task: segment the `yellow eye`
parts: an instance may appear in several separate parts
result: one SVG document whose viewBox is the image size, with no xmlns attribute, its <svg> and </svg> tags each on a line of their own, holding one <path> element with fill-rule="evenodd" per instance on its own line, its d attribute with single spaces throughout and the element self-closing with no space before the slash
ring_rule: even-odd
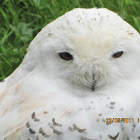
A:
<svg viewBox="0 0 140 140">
<path fill-rule="evenodd" d="M 63 53 L 59 53 L 59 56 L 64 60 L 68 61 L 73 59 L 73 57 L 70 53 L 66 52 L 61 52 Z"/>
<path fill-rule="evenodd" d="M 117 58 L 121 57 L 124 52 L 123 51 L 119 51 L 119 52 L 113 54 L 112 56 L 113 58 Z"/>
</svg>

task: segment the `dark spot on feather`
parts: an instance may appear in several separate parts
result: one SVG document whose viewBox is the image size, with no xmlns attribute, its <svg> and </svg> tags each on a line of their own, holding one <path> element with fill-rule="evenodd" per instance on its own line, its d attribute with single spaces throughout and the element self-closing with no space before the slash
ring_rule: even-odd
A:
<svg viewBox="0 0 140 140">
<path fill-rule="evenodd" d="M 39 122 L 40 120 L 36 118 L 34 120 L 35 122 Z"/>
<path fill-rule="evenodd" d="M 52 33 L 48 33 L 48 37 L 52 37 L 54 35 Z"/>
<path fill-rule="evenodd" d="M 104 122 L 106 122 L 106 120 L 104 119 L 101 120 Z"/>
<path fill-rule="evenodd" d="M 45 133 L 42 134 L 42 135 L 47 138 L 50 137 L 50 136 Z"/>
<path fill-rule="evenodd" d="M 36 118 L 35 117 L 35 112 L 33 112 L 31 116 L 32 119 Z"/>
<path fill-rule="evenodd" d="M 62 132 L 55 129 L 53 129 L 54 134 L 60 135 L 64 134 Z"/>
<path fill-rule="evenodd" d="M 129 33 L 129 35 L 133 35 L 133 33 Z"/>
<path fill-rule="evenodd" d="M 114 109 L 114 107 L 112 106 L 109 107 L 110 109 Z"/>
<path fill-rule="evenodd" d="M 36 140 L 39 140 L 39 137 L 37 135 Z"/>
<path fill-rule="evenodd" d="M 133 33 L 129 31 L 127 31 L 128 35 L 132 35 L 131 36 L 135 33 Z"/>
<path fill-rule="evenodd" d="M 108 135 L 109 138 L 113 140 L 116 140 L 119 135 L 119 131 L 116 136 L 114 136 Z"/>
<path fill-rule="evenodd" d="M 97 115 L 102 116 L 101 112 L 100 114 Z"/>
<path fill-rule="evenodd" d="M 110 102 L 111 105 L 114 105 L 116 103 L 114 102 Z"/>
<path fill-rule="evenodd" d="M 62 125 L 63 124 L 56 123 L 55 118 L 52 119 L 53 125 L 61 127 Z"/>
<path fill-rule="evenodd" d="M 49 112 L 44 111 L 44 114 L 47 114 Z"/>
<path fill-rule="evenodd" d="M 29 120 L 26 124 L 26 127 L 29 128 L 30 128 L 30 125 Z"/>
<path fill-rule="evenodd" d="M 40 134 L 43 134 L 41 135 L 47 138 L 51 136 L 49 135 L 48 135 L 44 132 L 42 128 L 40 128 L 39 131 Z"/>
<path fill-rule="evenodd" d="M 29 130 L 31 134 L 35 134 L 36 133 L 33 129 L 29 128 Z"/>
<path fill-rule="evenodd" d="M 136 124 L 133 124 L 134 129 L 136 126 Z"/>
<path fill-rule="evenodd" d="M 78 131 L 78 132 L 82 133 L 86 131 L 86 129 L 80 129 L 80 128 L 75 125 L 77 124 L 73 124 L 73 129 Z"/>
<path fill-rule="evenodd" d="M 136 125 L 137 124 L 133 124 L 132 132 L 133 130 L 134 132 Z"/>
<path fill-rule="evenodd" d="M 140 136 L 138 137 L 136 137 L 140 140 L 140 137 Z"/>
<path fill-rule="evenodd" d="M 40 127 L 39 132 L 40 134 L 44 133 L 43 129 L 41 128 Z"/>
</svg>

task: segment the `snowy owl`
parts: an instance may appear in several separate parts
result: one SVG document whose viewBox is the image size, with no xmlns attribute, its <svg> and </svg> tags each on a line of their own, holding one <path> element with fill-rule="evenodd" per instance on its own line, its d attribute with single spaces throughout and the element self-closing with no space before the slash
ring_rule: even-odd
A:
<svg viewBox="0 0 140 140">
<path fill-rule="evenodd" d="M 67 13 L 57 19 L 45 27 L 41 31 L 30 44 L 28 51 L 22 63 L 10 76 L 0 83 L 0 140 L 112 140 L 135 140 L 140 139 L 140 125 L 139 121 L 140 113 L 140 88 L 139 84 L 140 80 L 140 36 L 138 32 L 115 13 L 103 8 L 99 9 L 95 8 L 89 9 L 84 9 L 78 8 Z"/>
</svg>

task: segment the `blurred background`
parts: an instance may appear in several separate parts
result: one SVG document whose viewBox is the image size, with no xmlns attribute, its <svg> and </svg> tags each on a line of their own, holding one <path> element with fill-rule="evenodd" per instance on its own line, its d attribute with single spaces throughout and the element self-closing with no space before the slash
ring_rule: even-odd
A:
<svg viewBox="0 0 140 140">
<path fill-rule="evenodd" d="M 21 62 L 24 56 L 31 41 L 35 36 L 44 26 L 52 21 L 66 12 L 78 7 L 85 8 L 102 7 L 107 8 L 117 13 L 125 20 L 129 23 L 136 29 L 140 32 L 140 0 L 3 0 L 3 3 L 1 0 L 0 9 L 0 80 L 2 80 L 14 71 L 18 66 Z"/>
</svg>

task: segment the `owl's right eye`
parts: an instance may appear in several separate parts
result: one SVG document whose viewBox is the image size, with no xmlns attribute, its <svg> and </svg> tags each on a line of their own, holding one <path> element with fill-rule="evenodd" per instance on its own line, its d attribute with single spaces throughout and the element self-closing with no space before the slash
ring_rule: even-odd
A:
<svg viewBox="0 0 140 140">
<path fill-rule="evenodd" d="M 66 52 L 62 52 L 58 54 L 60 55 L 59 56 L 64 60 L 68 61 L 73 59 L 73 57 L 70 53 Z"/>
<path fill-rule="evenodd" d="M 111 56 L 114 58 L 118 58 L 122 56 L 124 52 L 122 51 L 120 51 L 115 53 Z"/>
</svg>

